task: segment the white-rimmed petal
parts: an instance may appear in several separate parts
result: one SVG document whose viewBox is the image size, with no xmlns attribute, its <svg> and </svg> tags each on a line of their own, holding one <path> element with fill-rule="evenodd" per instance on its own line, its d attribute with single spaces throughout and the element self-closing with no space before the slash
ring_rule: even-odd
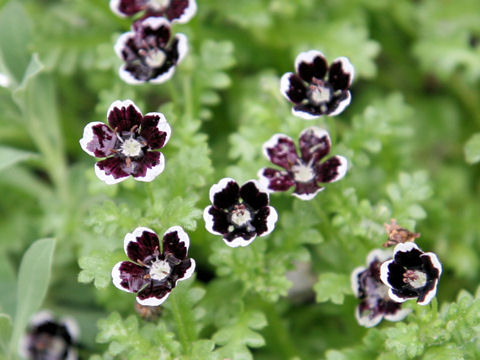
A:
<svg viewBox="0 0 480 360">
<path fill-rule="evenodd" d="M 423 300 L 424 301 L 418 301 L 416 302 L 420 305 L 428 305 L 435 296 L 437 291 L 438 282 L 438 278 L 434 280 L 433 288 L 428 291 L 425 296 Z"/>
<path fill-rule="evenodd" d="M 286 99 L 290 101 L 290 99 L 287 93 L 290 88 L 290 76 L 295 75 L 291 72 L 288 72 L 283 75 L 280 80 L 280 90 L 283 95 Z"/>
<path fill-rule="evenodd" d="M 129 108 L 127 107 L 133 106 L 137 113 L 138 112 L 142 117 L 142 113 L 141 111 L 135 103 L 131 100 L 129 99 L 125 99 L 127 100 L 117 100 L 112 103 L 109 108 L 107 112 L 107 118 L 109 118 L 111 114 L 111 113 L 115 108 L 119 110 L 123 108 Z"/>
<path fill-rule="evenodd" d="M 119 10 L 120 8 L 120 4 L 121 0 L 110 0 L 109 6 L 112 11 L 113 12 L 117 15 L 123 17 L 127 17 L 127 15 L 123 13 Z"/>
<path fill-rule="evenodd" d="M 269 194 L 273 192 L 273 190 L 269 189 L 270 179 L 263 175 L 264 172 L 266 168 L 261 168 L 257 173 L 258 181 L 261 185 L 262 187 L 266 189 L 266 190 Z M 264 154 L 265 156 L 265 151 Z"/>
<path fill-rule="evenodd" d="M 78 354 L 76 350 L 72 348 L 68 349 L 66 360 L 77 360 L 78 358 Z"/>
<path fill-rule="evenodd" d="M 269 140 L 264 143 L 262 147 L 262 151 L 265 157 L 269 160 L 271 159 L 269 154 L 268 153 L 268 149 L 272 149 L 272 150 L 279 145 L 281 139 L 287 140 L 293 144 L 294 144 L 294 142 L 292 138 L 287 135 L 279 133 L 277 133 L 272 136 Z M 294 150 L 296 151 L 295 145 L 293 145 L 294 147 L 293 151 Z"/>
<path fill-rule="evenodd" d="M 300 117 L 304 119 L 305 120 L 312 120 L 320 118 L 324 114 L 320 115 L 314 115 L 308 112 L 299 110 L 296 110 L 295 107 L 292 107 L 292 114 L 298 117 Z"/>
<path fill-rule="evenodd" d="M 112 277 L 112 281 L 115 287 L 123 291 L 130 293 L 132 293 L 132 291 L 130 289 L 126 288 L 121 285 L 122 280 L 121 276 L 120 267 L 122 265 L 123 261 L 121 262 L 119 262 L 113 267 L 111 275 Z"/>
<path fill-rule="evenodd" d="M 328 144 L 328 147 L 331 147 L 331 139 L 327 130 L 319 127 L 317 126 L 311 126 L 307 128 L 306 128 L 300 133 L 299 137 L 301 140 L 305 134 L 309 132 L 313 132 L 314 136 L 318 139 L 326 138 L 324 142 L 324 143 Z M 313 148 L 312 147 L 311 151 L 315 151 L 317 149 Z M 319 144 L 315 145 L 318 146 Z"/>
<path fill-rule="evenodd" d="M 60 321 L 65 327 L 69 333 L 73 341 L 76 342 L 80 337 L 80 329 L 77 322 L 74 318 L 68 316 L 66 317 L 61 317 Z"/>
<path fill-rule="evenodd" d="M 195 0 L 188 0 L 189 4 L 187 8 L 185 8 L 184 13 L 177 19 L 173 19 L 172 22 L 185 23 L 189 21 L 196 13 L 197 9 L 197 5 Z"/>
<path fill-rule="evenodd" d="M 203 216 L 205 222 L 205 226 L 206 230 L 212 234 L 217 235 L 224 235 L 214 230 L 213 229 L 214 223 L 214 219 L 213 215 L 209 214 L 209 211 L 212 206 L 209 206 L 204 209 Z"/>
<path fill-rule="evenodd" d="M 354 296 L 358 298 L 360 296 L 359 291 L 359 277 L 358 279 L 359 274 L 366 270 L 368 270 L 364 267 L 357 267 L 352 271 L 350 279 L 351 285 L 352 291 L 353 289 Z"/>
<path fill-rule="evenodd" d="M 296 57 L 295 62 L 295 68 L 297 73 L 299 73 L 299 67 L 302 62 L 305 63 L 309 64 L 313 63 L 314 59 L 319 56 L 325 59 L 325 57 L 322 52 L 321 52 L 317 50 L 308 50 L 310 51 L 302 52 Z"/>
<path fill-rule="evenodd" d="M 413 250 L 414 249 L 419 251 L 422 252 L 422 251 L 415 242 L 406 242 L 404 243 L 400 243 L 395 246 L 394 251 L 393 258 L 399 252 L 409 252 Z"/>
<path fill-rule="evenodd" d="M 131 85 L 138 85 L 146 83 L 147 82 L 143 80 L 139 80 L 132 75 L 132 73 L 126 70 L 126 65 L 122 65 L 119 70 L 119 75 L 122 80 Z"/>
<path fill-rule="evenodd" d="M 218 183 L 211 186 L 209 193 L 209 198 L 211 203 L 213 204 L 214 202 L 214 196 L 225 189 L 229 183 L 233 182 L 238 185 L 234 179 L 230 178 L 226 177 L 228 178 L 222 178 Z"/>
<path fill-rule="evenodd" d="M 298 194 L 294 192 L 293 191 L 292 195 L 304 201 L 312 200 L 317 194 L 325 189 L 324 187 L 319 187 L 315 192 L 306 194 Z"/>
<path fill-rule="evenodd" d="M 95 153 L 94 152 L 89 150 L 88 148 L 88 144 L 90 144 L 92 140 L 94 140 L 95 136 L 93 132 L 93 127 L 96 126 L 100 125 L 111 131 L 107 125 L 105 123 L 101 122 L 90 122 L 85 126 L 84 130 L 83 135 L 79 142 L 82 149 L 83 150 L 88 154 L 94 157 L 95 157 Z M 115 143 L 112 143 L 112 149 L 114 144 Z M 112 141 L 116 141 L 115 139 Z"/>
<path fill-rule="evenodd" d="M 116 42 L 114 46 L 114 50 L 117 55 L 120 59 L 124 60 L 124 58 L 122 52 L 126 45 L 129 40 L 134 38 L 135 36 L 135 32 L 131 31 L 130 31 L 120 35 Z"/>
<path fill-rule="evenodd" d="M 9 77 L 7 77 L 7 75 L 0 73 L 0 87 L 8 87 L 10 84 L 11 83 Z"/>
<path fill-rule="evenodd" d="M 164 142 L 164 146 L 167 144 L 171 136 L 172 131 L 171 127 L 166 118 L 164 114 L 159 112 L 150 112 L 146 114 L 145 113 L 145 117 L 149 116 L 158 117 L 159 119 L 156 127 L 159 132 L 163 132 L 166 133 L 165 141 Z"/>
<path fill-rule="evenodd" d="M 258 236 L 262 237 L 265 236 L 269 234 L 273 231 L 275 227 L 275 223 L 276 223 L 278 219 L 278 215 L 276 211 L 272 206 L 268 206 L 270 212 L 266 220 L 267 222 L 267 230 Z"/>
<path fill-rule="evenodd" d="M 188 52 L 188 43 L 187 36 L 182 33 L 175 34 L 175 38 L 178 39 L 177 47 L 178 49 L 178 56 L 177 63 L 175 64 L 179 64 L 184 58 Z"/>
<path fill-rule="evenodd" d="M 335 158 L 339 159 L 340 163 L 340 165 L 336 168 L 337 170 L 337 175 L 329 181 L 330 183 L 335 182 L 343 178 L 345 175 L 347 171 L 348 167 L 348 161 L 345 157 L 338 155 L 335 156 Z"/>
<path fill-rule="evenodd" d="M 31 318 L 28 324 L 32 327 L 36 327 L 44 323 L 49 322 L 54 322 L 54 317 L 52 313 L 50 311 L 46 310 L 42 310 L 42 311 L 35 313 Z"/>
<path fill-rule="evenodd" d="M 376 316 L 372 318 L 371 319 L 369 315 L 369 311 L 364 312 L 367 314 L 362 316 L 360 313 L 360 308 L 358 305 L 355 310 L 355 316 L 359 324 L 364 327 L 369 328 L 373 327 L 380 323 L 384 315 L 380 313 Z"/>
<path fill-rule="evenodd" d="M 350 75 L 349 82 L 348 86 L 350 86 L 353 81 L 354 77 L 354 68 L 353 66 L 347 57 L 342 56 L 335 59 L 334 60 L 332 63 L 332 65 L 337 62 L 340 62 L 341 64 L 342 69 L 343 73 L 348 74 Z"/>
<path fill-rule="evenodd" d="M 442 266 L 436 254 L 431 252 L 429 252 L 422 254 L 421 257 L 429 257 L 432 264 L 434 268 L 438 270 L 438 276 L 439 278 L 442 273 Z"/>
<path fill-rule="evenodd" d="M 169 28 L 170 30 L 170 23 L 166 18 L 162 17 L 155 16 L 151 16 L 141 21 L 141 26 L 145 28 L 145 27 L 149 27 L 154 30 L 156 30 L 163 26 Z"/>
<path fill-rule="evenodd" d="M 256 238 L 256 236 L 253 236 L 251 239 L 247 240 L 241 237 L 234 238 L 233 240 L 229 241 L 227 239 L 223 238 L 224 241 L 228 246 L 233 248 L 238 247 L 243 247 L 247 246 L 253 242 Z"/>
<path fill-rule="evenodd" d="M 135 176 L 134 179 L 139 181 L 146 182 L 150 182 L 154 180 L 158 175 L 164 171 L 165 167 L 165 159 L 164 155 L 160 152 L 159 163 L 150 168 L 147 168 L 145 176 Z"/>
<path fill-rule="evenodd" d="M 417 296 L 409 297 L 400 297 L 394 294 L 393 290 L 390 286 L 388 293 L 389 296 L 391 300 L 396 301 L 394 302 L 402 303 L 406 301 L 411 299 L 415 299 L 416 297 Z"/>
<path fill-rule="evenodd" d="M 142 233 L 147 232 L 155 234 L 156 237 L 158 235 L 151 229 L 147 227 L 137 227 L 133 232 L 129 233 L 126 234 L 124 238 L 124 250 L 126 255 L 128 256 L 128 254 L 127 249 L 130 242 L 137 242 L 137 238 L 139 238 L 144 234 Z"/>
<path fill-rule="evenodd" d="M 391 259 L 393 260 L 390 260 L 383 262 L 380 268 L 380 278 L 382 282 L 390 288 L 391 288 L 391 284 L 390 286 L 388 279 L 389 271 L 389 265 L 395 260 Z"/>
<path fill-rule="evenodd" d="M 368 266 L 370 264 L 376 260 L 381 263 L 382 263 L 387 260 L 392 259 L 393 253 L 394 252 L 390 249 L 373 249 L 375 250 L 370 251 L 367 257 L 367 258 L 366 262 Z"/>
<path fill-rule="evenodd" d="M 137 295 L 136 300 L 139 304 L 140 304 L 144 306 L 158 306 L 162 304 L 168 297 L 170 294 L 170 292 L 169 292 L 162 297 L 163 298 L 150 297 L 143 300 L 141 300 Z"/>
<path fill-rule="evenodd" d="M 438 276 L 434 281 L 433 287 L 427 292 L 423 301 L 416 302 L 420 305 L 425 305 L 429 304 L 436 294 L 439 279 L 442 272 L 442 266 L 436 255 L 436 254 L 430 252 L 422 255 L 420 256 L 423 257 L 429 257 L 430 260 L 433 266 L 438 272 Z"/>
<path fill-rule="evenodd" d="M 188 251 L 190 244 L 190 240 L 188 235 L 181 226 L 173 226 L 166 230 L 163 235 L 164 239 L 169 233 L 177 232 L 177 235 L 179 240 L 179 244 L 183 244 L 183 246 L 185 246 L 187 250 Z"/>
<path fill-rule="evenodd" d="M 331 116 L 335 116 L 339 114 L 344 111 L 345 108 L 350 104 L 351 100 L 351 95 L 349 91 L 347 91 L 347 97 L 339 103 L 336 109 L 332 112 L 326 115 Z"/>
<path fill-rule="evenodd" d="M 393 313 L 394 314 L 385 314 L 384 317 L 386 320 L 391 321 L 399 321 L 403 320 L 406 316 L 412 312 L 412 309 L 402 308 Z"/>
<path fill-rule="evenodd" d="M 191 265 L 187 270 L 182 278 L 177 279 L 177 281 L 181 281 L 186 280 L 190 278 L 194 272 L 196 267 L 196 263 L 194 259 L 190 258 L 191 264 Z"/>
<path fill-rule="evenodd" d="M 154 84 L 158 84 L 163 83 L 167 81 L 172 77 L 175 72 L 175 65 L 173 65 L 165 72 L 160 74 L 156 77 L 149 80 L 147 81 Z M 141 81 L 137 80 L 136 84 L 147 82 L 145 81 Z"/>
<path fill-rule="evenodd" d="M 118 178 L 115 178 L 112 174 L 108 175 L 106 174 L 105 170 L 100 169 L 96 163 L 94 169 L 97 177 L 101 180 L 105 182 L 106 184 L 111 185 L 121 182 L 129 178 L 129 176 L 122 177 Z"/>
</svg>

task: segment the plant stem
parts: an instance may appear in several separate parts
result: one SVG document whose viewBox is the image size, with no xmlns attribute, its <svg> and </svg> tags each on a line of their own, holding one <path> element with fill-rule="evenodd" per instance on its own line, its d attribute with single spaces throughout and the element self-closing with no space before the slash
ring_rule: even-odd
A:
<svg viewBox="0 0 480 360">
<path fill-rule="evenodd" d="M 192 335 L 188 330 L 188 326 L 184 318 L 181 307 L 177 298 L 178 294 L 171 294 L 169 301 L 171 305 L 171 309 L 175 320 L 178 333 L 183 352 L 184 355 L 190 353 L 190 345 L 194 339 L 191 335 Z"/>
</svg>

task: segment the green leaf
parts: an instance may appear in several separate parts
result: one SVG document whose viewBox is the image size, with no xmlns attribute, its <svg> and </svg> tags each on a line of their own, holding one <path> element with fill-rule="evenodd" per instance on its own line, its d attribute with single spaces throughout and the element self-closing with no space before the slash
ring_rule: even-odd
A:
<svg viewBox="0 0 480 360">
<path fill-rule="evenodd" d="M 350 281 L 348 276 L 343 274 L 331 273 L 324 273 L 319 276 L 318 282 L 314 285 L 314 290 L 316 293 L 316 298 L 317 302 L 324 302 L 329 300 L 336 304 L 343 304 L 344 300 L 344 295 L 353 293 L 350 287 Z"/>
<path fill-rule="evenodd" d="M 32 25 L 29 17 L 20 2 L 16 1 L 10 1 L 0 10 L 0 51 L 4 64 L 7 68 L 9 73 L 15 78 L 18 84 L 21 80 L 30 60 L 30 56 L 28 48 L 31 40 Z"/>
<path fill-rule="evenodd" d="M 9 147 L 4 146 L 0 146 L 0 171 L 5 169 L 15 164 L 29 159 L 36 156 L 36 154 L 29 152 Z"/>
<path fill-rule="evenodd" d="M 476 133 L 469 139 L 465 145 L 464 149 L 466 161 L 471 164 L 472 164 L 476 163 L 480 161 L 480 133 Z"/>
<path fill-rule="evenodd" d="M 8 349 L 8 345 L 12 331 L 12 325 L 11 320 L 9 316 L 5 314 L 0 314 L 0 349 L 3 349 L 4 353 L 7 353 Z"/>
<path fill-rule="evenodd" d="M 81 257 L 79 260 L 79 265 L 82 270 L 80 272 L 78 276 L 78 281 L 82 283 L 88 283 L 93 281 L 96 288 L 106 288 L 111 282 L 111 272 L 113 267 L 118 261 L 127 260 L 123 254 L 121 255 L 117 252 L 105 252 L 95 251 L 90 255 Z"/>
<path fill-rule="evenodd" d="M 53 256 L 55 245 L 55 239 L 41 239 L 32 244 L 23 256 L 19 271 L 18 279 L 17 302 L 17 306 L 14 324 L 13 335 L 10 344 L 10 353 L 16 350 L 18 341 L 28 322 L 30 317 L 39 309 L 47 292 L 50 279 Z"/>
</svg>

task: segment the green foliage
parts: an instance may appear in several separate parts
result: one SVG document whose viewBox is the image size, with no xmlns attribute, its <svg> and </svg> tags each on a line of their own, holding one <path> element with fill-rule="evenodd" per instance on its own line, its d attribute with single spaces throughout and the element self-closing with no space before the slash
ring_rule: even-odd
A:
<svg viewBox="0 0 480 360">
<path fill-rule="evenodd" d="M 351 294 L 351 289 L 350 280 L 348 276 L 335 273 L 324 273 L 320 275 L 317 283 L 314 287 L 316 294 L 316 298 L 317 302 L 324 302 L 330 300 L 335 304 L 343 304 L 345 294 Z"/>
<path fill-rule="evenodd" d="M 480 159 L 480 134 L 477 133 L 472 136 L 466 143 L 464 148 L 466 161 L 471 164 L 477 163 Z"/>
</svg>

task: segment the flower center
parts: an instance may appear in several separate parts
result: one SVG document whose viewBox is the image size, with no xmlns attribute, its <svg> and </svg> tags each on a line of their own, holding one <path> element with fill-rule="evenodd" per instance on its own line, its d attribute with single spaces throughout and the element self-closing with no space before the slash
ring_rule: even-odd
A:
<svg viewBox="0 0 480 360">
<path fill-rule="evenodd" d="M 309 85 L 308 96 L 309 99 L 312 104 L 318 106 L 330 102 L 333 94 L 333 90 L 329 84 L 321 80 L 314 78 L 312 80 L 312 84 Z"/>
<path fill-rule="evenodd" d="M 148 2 L 148 7 L 152 8 L 151 9 L 159 11 L 169 6 L 170 2 L 170 0 L 151 0 L 149 1 Z"/>
<path fill-rule="evenodd" d="M 252 217 L 250 212 L 246 207 L 244 204 L 237 204 L 232 211 L 231 216 L 231 222 L 235 225 L 240 227 L 245 225 L 251 221 Z"/>
<path fill-rule="evenodd" d="M 145 52 L 145 61 L 148 66 L 152 68 L 156 68 L 160 67 L 164 64 L 166 60 L 166 56 L 165 52 L 160 49 L 151 49 Z"/>
<path fill-rule="evenodd" d="M 413 288 L 419 288 L 424 287 L 427 281 L 427 277 L 425 273 L 421 271 L 415 270 L 407 270 L 403 275 L 403 282 L 410 285 Z"/>
<path fill-rule="evenodd" d="M 310 181 L 315 178 L 315 174 L 312 168 L 312 167 L 304 165 L 305 164 L 299 164 L 301 165 L 296 165 L 292 167 L 292 171 L 294 176 L 294 181 L 299 182 L 305 183 Z"/>
<path fill-rule="evenodd" d="M 121 150 L 123 155 L 127 157 L 135 157 L 139 156 L 142 152 L 142 149 L 143 145 L 138 141 L 131 137 L 127 139 L 121 144 Z"/>
<path fill-rule="evenodd" d="M 163 260 L 158 260 L 153 263 L 152 264 L 150 268 L 150 277 L 155 280 L 162 280 L 168 276 L 170 274 L 171 268 L 168 262 Z"/>
</svg>

